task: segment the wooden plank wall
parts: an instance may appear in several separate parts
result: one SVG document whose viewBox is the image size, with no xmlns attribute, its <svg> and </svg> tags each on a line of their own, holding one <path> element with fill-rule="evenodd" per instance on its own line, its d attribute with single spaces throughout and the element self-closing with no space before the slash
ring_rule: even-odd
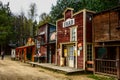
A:
<svg viewBox="0 0 120 80">
<path fill-rule="evenodd" d="M 120 40 L 120 29 L 117 29 L 118 25 L 118 12 L 112 11 L 113 12 L 109 11 L 108 12 L 100 13 L 94 16 L 93 19 L 94 37 L 96 43 L 96 41 L 100 41 L 115 40 Z"/>
</svg>

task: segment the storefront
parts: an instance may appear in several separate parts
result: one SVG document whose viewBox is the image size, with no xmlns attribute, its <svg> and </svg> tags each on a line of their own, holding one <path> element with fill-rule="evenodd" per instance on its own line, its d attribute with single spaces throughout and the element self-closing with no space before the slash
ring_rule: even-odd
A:
<svg viewBox="0 0 120 80">
<path fill-rule="evenodd" d="M 40 49 L 39 47 L 40 54 L 41 56 L 39 57 L 44 58 L 44 61 L 41 62 L 47 63 L 51 63 L 55 64 L 55 59 L 56 45 L 56 28 L 53 24 L 47 23 L 42 25 L 41 25 L 38 30 L 37 40 L 41 43 L 39 43 L 40 45 Z"/>
<path fill-rule="evenodd" d="M 95 70 L 94 72 L 96 73 L 108 75 L 114 76 L 120 79 L 120 7 L 118 7 L 120 6 L 116 7 L 112 9 L 106 10 L 96 14 L 93 17 L 93 30 L 94 36 L 93 34 L 94 43 L 94 47 L 95 63 L 95 67 L 94 65 Z"/>
<path fill-rule="evenodd" d="M 24 61 L 24 62 L 27 61 L 34 61 L 35 51 L 36 50 L 35 45 L 32 39 L 33 38 L 28 38 L 28 41 L 25 46 L 21 46 L 16 48 L 15 51 L 16 49 L 16 53 L 15 57 L 17 60 Z"/>
<path fill-rule="evenodd" d="M 62 55 L 62 58 L 60 58 L 65 60 L 63 60 L 64 62 L 63 64 L 61 60 L 61 65 L 64 66 L 73 67 L 77 67 L 75 66 L 76 64 L 76 60 L 77 62 L 76 58 L 77 60 L 76 53 L 75 47 L 76 49 L 76 44 L 74 43 L 64 43 L 60 44 L 62 45 L 62 51 L 63 49 L 61 57 Z"/>
<path fill-rule="evenodd" d="M 64 18 L 57 20 L 56 24 L 57 28 L 56 30 L 57 34 L 56 47 L 57 51 L 56 49 L 56 60 L 57 64 L 61 66 L 65 66 L 75 68 L 83 69 L 83 70 L 87 69 L 92 70 L 93 68 L 94 67 L 90 68 L 89 69 L 88 63 L 89 64 L 93 66 L 93 60 L 92 56 L 93 58 L 92 51 L 92 23 L 91 19 L 92 21 L 92 16 L 94 13 L 95 12 L 84 9 L 78 12 L 74 13 L 73 14 L 73 9 L 71 8 L 67 8 L 63 13 Z M 89 59 L 90 58 L 92 59 Z"/>
</svg>

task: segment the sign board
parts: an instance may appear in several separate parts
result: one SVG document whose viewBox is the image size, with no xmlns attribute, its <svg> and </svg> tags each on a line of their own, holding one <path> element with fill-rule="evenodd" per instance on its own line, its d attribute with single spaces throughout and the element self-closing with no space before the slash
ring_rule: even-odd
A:
<svg viewBox="0 0 120 80">
<path fill-rule="evenodd" d="M 68 18 L 70 19 L 67 19 L 67 20 L 63 22 L 63 28 L 71 26 L 75 24 L 75 19 L 74 18 L 72 19 Z"/>
<path fill-rule="evenodd" d="M 11 58 L 15 58 L 15 54 L 16 56 L 15 52 L 16 53 L 14 48 L 13 50 L 12 48 L 11 53 Z"/>
<path fill-rule="evenodd" d="M 53 32 L 50 37 L 50 40 L 56 40 L 56 32 Z"/>
</svg>

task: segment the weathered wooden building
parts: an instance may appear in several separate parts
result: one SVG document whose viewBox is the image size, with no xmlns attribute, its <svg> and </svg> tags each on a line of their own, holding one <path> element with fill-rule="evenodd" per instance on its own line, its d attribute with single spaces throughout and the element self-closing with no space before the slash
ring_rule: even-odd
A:
<svg viewBox="0 0 120 80">
<path fill-rule="evenodd" d="M 56 52 L 57 50 L 56 59 L 57 64 L 61 66 L 65 66 L 70 67 L 77 68 L 85 70 L 89 70 L 92 71 L 93 69 L 93 62 L 92 45 L 92 15 L 95 13 L 92 11 L 84 9 L 78 12 L 74 13 L 72 8 L 68 8 L 63 12 L 63 16 L 65 16 L 61 19 L 57 20 L 56 24 L 57 28 L 56 29 L 57 35 Z"/>
<path fill-rule="evenodd" d="M 40 53 L 41 57 L 40 55 L 41 59 L 43 58 L 44 60 L 41 62 L 54 63 L 55 65 L 55 59 L 56 45 L 56 27 L 52 24 L 48 23 L 44 23 L 46 24 L 41 25 L 38 30 L 38 34 L 37 38 L 40 43 L 40 50 L 39 48 Z"/>
<path fill-rule="evenodd" d="M 118 77 L 120 80 L 120 6 L 116 7 L 112 9 L 106 10 L 96 14 L 93 17 L 93 33 L 94 49 L 95 60 L 95 64 L 94 69 L 95 67 L 95 73 L 109 74 L 110 75 Z"/>
<path fill-rule="evenodd" d="M 33 40 L 31 39 L 33 38 L 28 38 L 28 41 L 25 46 L 21 46 L 16 48 L 15 51 L 16 49 L 16 56 L 15 54 L 16 59 L 20 60 L 21 61 L 25 61 L 23 62 L 28 61 L 34 61 L 34 57 L 36 48 L 34 47 L 36 47 Z"/>
</svg>

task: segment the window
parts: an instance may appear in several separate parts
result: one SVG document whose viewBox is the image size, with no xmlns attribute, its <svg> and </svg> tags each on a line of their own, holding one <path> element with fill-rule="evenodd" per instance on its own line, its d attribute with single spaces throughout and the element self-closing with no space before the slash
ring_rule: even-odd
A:
<svg viewBox="0 0 120 80">
<path fill-rule="evenodd" d="M 93 68 L 93 64 L 92 63 L 90 63 L 91 62 L 93 61 L 93 54 L 92 54 L 92 44 L 87 44 L 87 56 L 86 57 L 87 57 L 87 66 L 86 66 L 87 68 Z M 88 63 L 89 62 L 89 63 Z"/>
<path fill-rule="evenodd" d="M 77 28 L 76 27 L 72 27 L 70 31 L 71 35 L 70 37 L 70 41 L 77 41 Z"/>
<path fill-rule="evenodd" d="M 87 44 L 87 61 L 92 61 L 92 44 Z"/>
<path fill-rule="evenodd" d="M 40 45 L 44 45 L 45 44 L 45 40 L 44 35 L 41 35 L 40 41 Z"/>
<path fill-rule="evenodd" d="M 48 42 L 54 41 L 56 39 L 51 39 L 51 37 L 54 33 L 55 35 L 56 28 L 54 26 L 50 26 L 49 28 L 48 37 L 49 35 Z M 54 35 L 54 37 L 55 37 L 55 36 Z"/>
</svg>

